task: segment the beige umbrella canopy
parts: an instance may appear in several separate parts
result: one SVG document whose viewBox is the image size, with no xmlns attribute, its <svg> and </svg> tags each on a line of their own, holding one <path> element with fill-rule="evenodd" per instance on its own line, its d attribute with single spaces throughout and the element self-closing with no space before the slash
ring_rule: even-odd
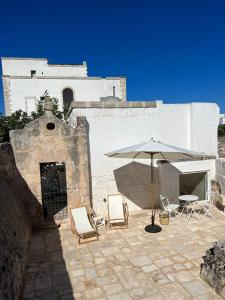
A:
<svg viewBox="0 0 225 300">
<path fill-rule="evenodd" d="M 151 159 L 151 184 L 152 186 L 154 181 L 153 168 L 153 159 L 162 160 L 169 160 L 167 161 L 179 160 L 195 158 L 203 158 L 206 154 L 193 151 L 175 146 L 166 144 L 159 141 L 155 141 L 152 137 L 150 141 L 149 141 L 128 147 L 113 151 L 104 155 L 114 158 L 119 158 L 142 159 Z M 157 231 L 156 225 L 154 224 L 155 220 L 155 211 L 153 205 L 153 198 L 152 200 L 151 206 L 152 208 L 152 215 L 151 220 L 152 222 L 149 229 L 150 232 L 157 232 L 161 230 L 161 229 Z"/>
</svg>

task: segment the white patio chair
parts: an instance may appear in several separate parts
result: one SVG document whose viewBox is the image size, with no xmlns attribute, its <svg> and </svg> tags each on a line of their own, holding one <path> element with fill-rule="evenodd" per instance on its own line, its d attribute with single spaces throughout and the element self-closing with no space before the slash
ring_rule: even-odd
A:
<svg viewBox="0 0 225 300">
<path fill-rule="evenodd" d="M 127 228 L 128 226 L 128 215 L 129 215 L 127 203 L 124 200 L 124 196 L 121 194 L 111 194 L 109 195 L 108 196 L 108 218 L 109 228 L 110 230 L 113 226 L 114 225 L 119 225 L 120 227 Z"/>
<path fill-rule="evenodd" d="M 199 215 L 203 214 L 204 217 L 208 216 L 212 218 L 214 218 L 211 212 L 211 210 L 213 206 L 214 202 L 216 199 L 216 193 L 209 191 L 206 195 L 206 199 L 204 200 L 200 200 L 196 202 L 196 203 L 200 209 L 199 210 Z"/>
<path fill-rule="evenodd" d="M 179 215 L 178 208 L 181 206 L 178 204 L 174 204 L 169 202 L 168 198 L 167 198 L 164 196 L 160 195 L 160 199 L 163 209 L 169 213 L 169 216 L 172 222 L 172 218 L 170 217 L 175 216 L 177 220 L 178 218 L 179 220 L 178 216 Z"/>
<path fill-rule="evenodd" d="M 71 218 L 72 232 L 77 234 L 78 236 L 78 241 L 80 245 L 81 243 L 81 238 L 84 239 L 96 236 L 96 239 L 99 240 L 98 230 L 97 227 L 93 221 L 91 215 L 88 216 L 88 214 L 87 210 L 85 206 L 80 206 L 82 207 L 71 208 Z M 92 240 L 87 240 L 90 241 Z"/>
</svg>

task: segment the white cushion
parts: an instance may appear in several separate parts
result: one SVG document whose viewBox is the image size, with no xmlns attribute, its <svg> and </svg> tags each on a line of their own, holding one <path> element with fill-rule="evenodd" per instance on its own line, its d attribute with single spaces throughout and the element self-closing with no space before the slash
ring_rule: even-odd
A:
<svg viewBox="0 0 225 300">
<path fill-rule="evenodd" d="M 80 234 L 84 234 L 90 232 L 95 231 L 91 225 L 88 218 L 86 208 L 84 207 L 78 207 L 80 208 L 75 208 L 71 209 L 72 218 L 73 218 L 76 229 L 79 235 Z"/>
<path fill-rule="evenodd" d="M 118 221 L 125 220 L 123 206 L 123 196 L 119 194 L 115 194 L 117 195 L 110 195 L 108 196 L 108 200 L 109 218 L 111 220 L 116 220 Z"/>
<path fill-rule="evenodd" d="M 166 208 L 167 210 L 172 211 L 177 210 L 175 209 L 179 208 L 180 205 L 176 204 L 169 204 Z"/>
</svg>

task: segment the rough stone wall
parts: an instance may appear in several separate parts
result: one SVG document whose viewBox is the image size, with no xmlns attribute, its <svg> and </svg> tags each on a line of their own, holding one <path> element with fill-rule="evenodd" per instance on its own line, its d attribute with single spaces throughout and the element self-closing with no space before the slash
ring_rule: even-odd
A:
<svg viewBox="0 0 225 300">
<path fill-rule="evenodd" d="M 225 195 L 225 160 L 224 158 L 220 158 L 216 160 L 216 179 L 219 183 L 221 191 L 222 194 Z"/>
<path fill-rule="evenodd" d="M 0 180 L 1 184 L 0 193 L 0 209 L 1 213 L 0 224 L 0 299 L 19 299 L 23 284 L 23 278 L 26 270 L 30 238 L 33 217 L 40 209 L 40 205 L 31 192 L 16 166 L 12 148 L 8 142 L 4 144 L 0 144 Z"/>
<path fill-rule="evenodd" d="M 127 99 L 126 83 L 126 78 L 124 77 L 123 79 L 121 76 L 120 80 L 120 84 L 121 92 L 122 101 L 126 101 Z"/>
<path fill-rule="evenodd" d="M 225 159 L 225 139 L 224 137 L 220 137 L 219 139 L 218 137 L 218 150 L 219 158 L 223 158 L 224 157 Z"/>
<path fill-rule="evenodd" d="M 23 130 L 15 130 L 10 132 L 10 139 L 14 154 L 17 167 L 21 175 L 24 179 L 37 200 L 42 204 L 40 169 L 40 163 L 53 162 L 64 162 L 66 171 L 68 208 L 79 203 L 90 203 L 89 182 L 88 155 L 88 144 L 86 122 L 85 118 L 81 117 L 77 119 L 77 125 L 74 129 L 53 115 L 46 112 L 42 117 L 30 123 Z M 43 220 L 42 214 L 37 214 L 36 219 L 41 224 Z M 47 129 L 47 124 L 52 123 L 56 126 L 53 130 Z"/>
<path fill-rule="evenodd" d="M 44 116 L 30 123 L 23 129 L 10 132 L 10 136 L 11 144 L 0 144 L 0 180 L 1 184 L 0 195 L 0 211 L 2 212 L 0 220 L 0 299 L 19 299 L 23 283 L 23 279 L 26 269 L 31 229 L 39 228 L 43 223 L 42 203 L 40 177 L 40 163 L 45 162 L 64 161 L 66 170 L 68 207 L 84 203 L 90 203 L 90 195 L 88 143 L 87 132 L 86 119 L 82 117 L 77 118 L 76 128 L 71 127 L 51 114 L 50 112 L 46 112 Z M 50 130 L 45 126 L 49 123 L 54 123 L 56 129 Z"/>
<path fill-rule="evenodd" d="M 10 88 L 10 80 L 8 76 L 2 78 L 3 86 L 4 101 L 5 107 L 5 114 L 8 115 L 10 114 L 11 110 Z"/>
<path fill-rule="evenodd" d="M 201 268 L 200 275 L 202 279 L 206 282 L 224 299 L 225 299 L 225 272 L 224 268 L 225 260 L 225 241 L 223 240 L 221 241 L 215 242 L 211 248 L 206 251 L 206 255 L 204 256 L 203 257 L 204 263 L 201 264 Z"/>
</svg>

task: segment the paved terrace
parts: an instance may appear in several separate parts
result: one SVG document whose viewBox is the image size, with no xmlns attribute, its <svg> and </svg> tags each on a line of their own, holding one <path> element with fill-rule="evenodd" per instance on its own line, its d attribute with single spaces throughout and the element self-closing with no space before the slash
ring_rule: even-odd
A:
<svg viewBox="0 0 225 300">
<path fill-rule="evenodd" d="M 213 242 L 224 237 L 225 227 L 225 216 L 214 207 L 213 213 L 216 219 L 207 218 L 201 221 L 192 219 L 189 223 L 183 219 L 162 227 L 162 232 L 155 234 L 144 232 L 144 228 L 149 222 L 150 211 L 145 211 L 129 217 L 129 228 L 117 230 L 101 230 L 100 241 L 93 242 L 79 246 L 75 236 L 71 233 L 70 226 L 67 222 L 58 229 L 51 229 L 34 232 L 31 247 L 31 260 L 29 265 L 24 293 L 24 299 L 44 299 L 48 300 L 57 299 L 94 299 L 123 300 L 134 299 L 151 300 L 172 299 L 180 300 L 190 299 L 207 300 L 220 299 L 199 277 L 200 265 L 202 257 Z"/>
</svg>

